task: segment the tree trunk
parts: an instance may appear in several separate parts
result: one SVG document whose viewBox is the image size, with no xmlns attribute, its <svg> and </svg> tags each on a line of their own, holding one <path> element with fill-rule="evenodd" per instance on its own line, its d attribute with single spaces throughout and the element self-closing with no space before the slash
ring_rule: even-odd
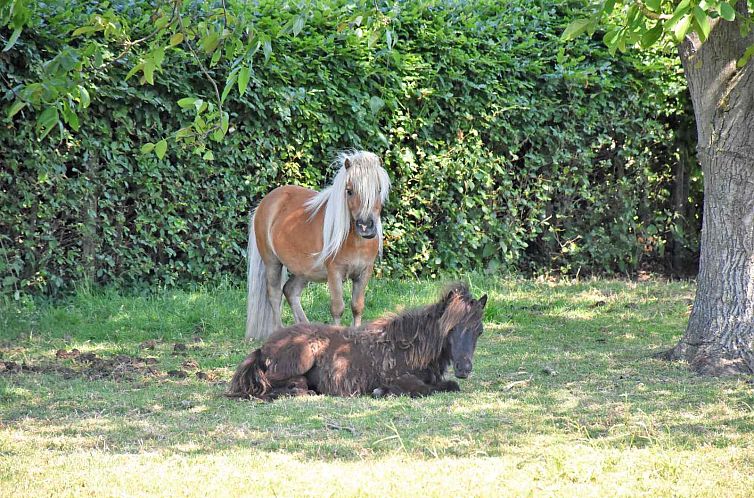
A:
<svg viewBox="0 0 754 498">
<path fill-rule="evenodd" d="M 693 370 L 703 374 L 722 375 L 754 372 L 754 214 L 754 59 L 739 69 L 735 65 L 748 46 L 754 44 L 754 32 L 742 37 L 739 30 L 740 18 L 747 19 L 746 2 L 739 2 L 736 22 L 715 20 L 708 41 L 702 44 L 696 34 L 689 36 L 679 49 L 694 106 L 698 135 L 698 154 L 704 177 L 704 201 L 700 259 L 697 293 L 686 331 L 678 345 L 667 354 L 668 359 L 687 360 Z"/>
</svg>

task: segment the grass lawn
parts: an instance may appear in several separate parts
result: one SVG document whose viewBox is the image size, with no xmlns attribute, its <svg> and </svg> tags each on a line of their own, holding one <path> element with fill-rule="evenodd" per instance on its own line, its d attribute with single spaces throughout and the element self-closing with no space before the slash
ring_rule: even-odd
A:
<svg viewBox="0 0 754 498">
<path fill-rule="evenodd" d="M 0 303 L 0 439 L 0 496 L 455 496 L 754 496 L 754 396 L 748 379 L 710 379 L 690 374 L 683 365 L 654 360 L 653 354 L 672 347 L 683 331 L 695 290 L 692 283 L 600 281 L 553 283 L 474 276 L 470 278 L 475 296 L 489 293 L 484 335 L 479 340 L 472 378 L 460 381 L 462 391 L 417 399 L 389 399 L 312 397 L 284 399 L 270 403 L 230 400 L 221 396 L 234 368 L 253 346 L 244 342 L 245 289 L 232 286 L 138 296 L 83 292 L 55 305 Z M 373 280 L 367 293 L 367 320 L 388 311 L 433 302 L 442 286 L 437 282 Z M 309 286 L 302 303 L 313 320 L 327 320 L 328 297 L 324 286 Z"/>
</svg>

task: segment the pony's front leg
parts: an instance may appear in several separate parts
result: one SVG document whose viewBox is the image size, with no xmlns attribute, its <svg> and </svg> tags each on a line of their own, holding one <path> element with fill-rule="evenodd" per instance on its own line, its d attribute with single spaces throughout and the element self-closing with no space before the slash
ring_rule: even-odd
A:
<svg viewBox="0 0 754 498">
<path fill-rule="evenodd" d="M 372 393 L 373 397 L 382 397 L 390 395 L 408 395 L 412 397 L 420 397 L 430 395 L 435 391 L 432 386 L 426 383 L 415 375 L 409 374 L 404 374 L 386 385 L 376 389 Z"/>
<path fill-rule="evenodd" d="M 295 323 L 308 322 L 308 320 L 301 305 L 300 296 L 304 288 L 306 287 L 308 280 L 302 277 L 295 275 L 291 275 L 283 288 L 283 292 L 291 307 L 294 317 Z"/>
<path fill-rule="evenodd" d="M 343 297 L 343 274 L 336 269 L 331 267 L 328 270 L 327 282 L 331 298 L 331 304 L 330 308 L 334 324 L 339 325 L 341 317 L 345 308 Z"/>
<path fill-rule="evenodd" d="M 353 315 L 353 326 L 359 326 L 361 322 L 364 306 L 366 288 L 372 273 L 373 265 L 368 265 L 362 272 L 352 279 L 352 288 L 351 307 Z"/>
</svg>

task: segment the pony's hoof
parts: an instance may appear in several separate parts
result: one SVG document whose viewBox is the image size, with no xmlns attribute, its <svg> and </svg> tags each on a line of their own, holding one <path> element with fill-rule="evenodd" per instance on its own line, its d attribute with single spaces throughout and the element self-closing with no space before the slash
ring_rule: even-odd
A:
<svg viewBox="0 0 754 498">
<path fill-rule="evenodd" d="M 386 389 L 381 388 L 377 388 L 373 390 L 372 395 L 375 398 L 379 398 L 384 397 L 387 393 Z"/>
</svg>

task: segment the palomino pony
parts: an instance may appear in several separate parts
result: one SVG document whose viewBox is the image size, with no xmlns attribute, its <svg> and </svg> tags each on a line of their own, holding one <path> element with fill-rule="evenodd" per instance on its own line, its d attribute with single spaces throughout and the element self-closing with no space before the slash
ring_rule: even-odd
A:
<svg viewBox="0 0 754 498">
<path fill-rule="evenodd" d="M 443 379 L 451 361 L 457 378 L 466 379 L 472 371 L 472 360 L 478 338 L 483 330 L 482 318 L 487 296 L 474 300 L 465 284 L 457 283 L 448 288 L 437 303 L 380 319 L 357 328 L 309 323 L 301 323 L 278 330 L 269 337 L 262 347 L 253 351 L 238 367 L 231 381 L 227 396 L 268 400 L 284 395 L 325 394 L 343 396 L 369 394 L 378 397 L 390 394 L 423 396 L 442 391 L 459 391 L 456 381 Z"/>
<path fill-rule="evenodd" d="M 338 324 L 344 309 L 342 284 L 346 277 L 353 281 L 351 305 L 355 327 L 361 323 L 366 287 L 373 270 L 374 260 L 382 249 L 381 209 L 388 195 L 390 180 L 378 156 L 369 152 L 359 151 L 340 154 L 335 162 L 340 167 L 332 184 L 320 192 L 292 185 L 280 186 L 264 197 L 252 215 L 249 229 L 248 252 L 248 294 L 246 338 L 266 338 L 277 328 L 282 327 L 281 304 L 283 293 L 291 306 L 296 324 L 308 321 L 300 302 L 300 295 L 309 281 L 327 281 L 331 299 L 330 308 L 334 323 Z M 284 266 L 291 275 L 283 287 L 282 280 Z"/>
</svg>

